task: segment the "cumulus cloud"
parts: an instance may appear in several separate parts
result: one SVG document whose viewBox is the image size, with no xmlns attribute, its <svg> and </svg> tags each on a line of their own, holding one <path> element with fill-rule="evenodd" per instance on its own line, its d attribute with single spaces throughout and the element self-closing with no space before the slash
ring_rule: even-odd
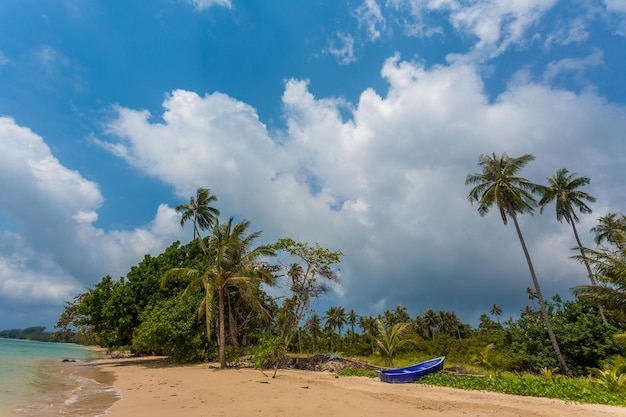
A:
<svg viewBox="0 0 626 417">
<path fill-rule="evenodd" d="M 96 183 L 82 177 L 79 172 L 66 168 L 52 154 L 50 149 L 41 137 L 7 117 L 0 117 L 0 187 L 3 191 L 0 196 L 0 213 L 11 228 L 0 235 L 1 252 L 0 261 L 0 303 L 10 310 L 13 305 L 28 306 L 35 302 L 46 306 L 59 305 L 107 274 L 117 277 L 121 276 L 146 253 L 158 253 L 181 235 L 177 213 L 167 206 L 159 207 L 154 221 L 145 227 L 130 231 L 105 231 L 94 226 L 98 218 L 98 209 L 103 205 L 103 197 Z"/>
<path fill-rule="evenodd" d="M 363 314 L 398 304 L 453 309 L 466 315 L 484 313 L 490 304 L 523 305 L 530 280 L 514 229 L 503 226 L 497 214 L 482 219 L 466 199 L 465 175 L 475 171 L 479 153 L 533 154 L 538 158 L 523 174 L 533 181 L 542 182 L 561 166 L 593 178 L 589 192 L 618 212 L 624 202 L 608 173 L 619 167 L 625 155 L 621 143 L 626 109 L 609 104 L 591 92 L 577 94 L 517 79 L 493 102 L 485 96 L 479 70 L 469 63 L 429 67 L 394 56 L 386 61 L 380 72 L 389 85 L 385 94 L 367 88 L 353 105 L 340 99 L 314 97 L 305 80 L 287 80 L 283 100 L 287 129 L 277 138 L 270 137 L 252 107 L 219 93 L 202 96 L 178 89 L 164 99 L 163 123 L 152 122 L 148 112 L 117 107 L 118 116 L 109 122 L 110 144 L 134 166 L 174 186 L 180 195 L 190 195 L 197 186 L 210 186 L 218 196 L 222 213 L 236 212 L 266 230 L 265 239 L 287 236 L 344 251 L 341 288 L 335 292 L 339 302 L 355 307 Z M 520 219 L 546 293 L 569 295 L 569 288 L 585 279 L 584 270 L 570 259 L 571 231 L 548 214 Z M 597 147 L 594 137 L 603 137 L 604 147 Z"/>
</svg>

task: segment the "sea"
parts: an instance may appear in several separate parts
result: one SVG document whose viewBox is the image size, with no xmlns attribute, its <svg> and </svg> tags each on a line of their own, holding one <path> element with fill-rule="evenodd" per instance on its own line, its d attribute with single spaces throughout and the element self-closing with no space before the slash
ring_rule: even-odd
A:
<svg viewBox="0 0 626 417">
<path fill-rule="evenodd" d="M 115 402 L 120 398 L 113 386 L 114 379 L 112 374 L 90 365 L 90 361 L 99 357 L 99 353 L 79 345 L 18 340 L 0 338 L 0 417 L 44 417 L 53 416 L 76 417 L 94 417 L 106 415 Z"/>
</svg>

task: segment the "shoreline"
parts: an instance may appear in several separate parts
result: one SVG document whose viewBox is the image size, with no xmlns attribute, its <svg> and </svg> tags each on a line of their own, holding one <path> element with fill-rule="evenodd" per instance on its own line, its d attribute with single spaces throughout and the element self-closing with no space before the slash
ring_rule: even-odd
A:
<svg viewBox="0 0 626 417">
<path fill-rule="evenodd" d="M 169 365 L 160 357 L 120 359 L 96 359 L 89 364 L 114 376 L 114 389 L 120 393 L 120 399 L 107 410 L 109 417 L 163 417 L 183 414 L 187 417 L 228 416 L 291 416 L 308 417 L 331 416 L 354 417 L 392 413 L 397 417 L 454 417 L 464 414 L 476 416 L 481 415 L 551 417 L 605 417 L 626 415 L 626 408 L 592 404 L 575 404 L 553 399 L 517 396 L 481 391 L 471 391 L 414 384 L 387 384 L 375 379 L 364 377 L 336 377 L 334 373 L 286 369 L 279 370 L 275 380 L 257 370 L 248 368 L 219 369 L 217 364 Z"/>
</svg>

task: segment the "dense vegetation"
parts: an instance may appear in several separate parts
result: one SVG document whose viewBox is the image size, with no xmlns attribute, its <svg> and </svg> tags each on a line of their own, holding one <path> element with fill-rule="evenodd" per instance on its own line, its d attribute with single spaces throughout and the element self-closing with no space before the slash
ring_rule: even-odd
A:
<svg viewBox="0 0 626 417">
<path fill-rule="evenodd" d="M 528 265 L 532 284 L 527 290 L 530 304 L 523 307 L 518 318 L 499 321 L 502 310 L 496 303 L 482 316 L 476 329 L 465 323 L 452 311 L 436 311 L 426 307 L 421 315 L 412 318 L 405 307 L 399 305 L 376 316 L 361 316 L 355 311 L 334 305 L 324 312 L 314 311 L 315 301 L 323 296 L 337 276 L 335 272 L 343 253 L 286 238 L 270 245 L 254 246 L 261 232 L 248 233 L 249 222 L 218 221 L 219 211 L 210 205 L 218 199 L 203 187 L 188 202 L 176 208 L 183 214 L 180 224 L 193 223 L 194 239 L 185 246 L 176 241 L 159 256 L 147 256 L 118 281 L 108 276 L 66 305 L 57 326 L 64 338 L 78 337 L 111 349 L 128 349 L 137 354 L 167 355 L 178 361 L 219 360 L 223 367 L 250 353 L 259 366 L 278 366 L 286 353 L 340 352 L 344 356 L 364 357 L 377 364 L 391 366 L 406 357 L 409 362 L 446 354 L 448 363 L 471 365 L 486 372 L 578 376 L 592 375 L 605 377 L 619 387 L 626 386 L 626 376 L 619 367 L 609 366 L 624 353 L 626 306 L 626 220 L 623 215 L 611 214 L 599 218 L 599 225 L 592 230 L 596 238 L 596 248 L 583 248 L 575 224 L 579 220 L 576 213 L 587 214 L 592 210 L 585 204 L 596 200 L 579 189 L 590 181 L 562 169 L 548 179 L 548 185 L 534 184 L 519 176 L 521 169 L 535 158 L 531 155 L 514 158 L 492 155 L 478 159 L 482 172 L 468 175 L 466 183 L 473 187 L 467 198 L 478 205 L 478 213 L 485 216 L 491 208 L 497 209 L 505 226 L 510 220 L 514 225 Z M 552 204 L 556 204 L 556 220 L 570 224 L 577 244 L 573 258 L 581 262 L 581 273 L 589 277 L 589 284 L 575 287 L 575 300 L 563 301 L 559 295 L 544 297 L 518 222 L 518 217 Z M 281 285 L 282 297 L 269 297 L 268 288 Z"/>
</svg>

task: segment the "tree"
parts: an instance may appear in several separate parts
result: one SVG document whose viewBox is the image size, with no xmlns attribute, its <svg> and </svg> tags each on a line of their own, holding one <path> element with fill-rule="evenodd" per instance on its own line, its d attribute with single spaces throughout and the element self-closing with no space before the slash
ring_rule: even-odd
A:
<svg viewBox="0 0 626 417">
<path fill-rule="evenodd" d="M 178 205 L 175 209 L 177 213 L 183 212 L 180 222 L 182 228 L 187 221 L 191 220 L 193 225 L 193 239 L 201 239 L 200 230 L 206 230 L 210 229 L 220 214 L 219 210 L 209 205 L 217 201 L 217 197 L 211 194 L 211 190 L 204 188 L 198 188 L 195 197 L 191 196 L 189 203 Z"/>
<path fill-rule="evenodd" d="M 386 365 L 390 367 L 393 366 L 393 359 L 398 352 L 399 349 L 408 344 L 413 342 L 412 340 L 407 338 L 407 334 L 411 327 L 410 322 L 401 323 L 397 323 L 391 327 L 385 326 L 381 320 L 378 320 L 377 323 L 380 337 L 376 339 L 381 356 L 386 359 Z"/>
<path fill-rule="evenodd" d="M 320 247 L 318 243 L 313 246 L 306 243 L 297 242 L 289 238 L 284 238 L 270 246 L 274 249 L 285 252 L 290 256 L 298 259 L 298 262 L 288 264 L 285 275 L 289 278 L 291 296 L 284 301 L 283 306 L 287 306 L 291 310 L 285 315 L 291 318 L 282 325 L 281 333 L 286 349 L 289 345 L 295 330 L 299 328 L 304 317 L 311 312 L 310 307 L 311 303 L 325 294 L 329 289 L 328 283 L 338 283 L 339 277 L 333 266 L 339 263 L 343 255 L 342 251 L 333 251 Z"/>
<path fill-rule="evenodd" d="M 537 297 L 536 298 L 536 294 L 532 287 L 530 287 L 530 286 L 526 288 L 526 292 L 528 296 L 529 300 L 531 300 L 532 304 L 533 304 L 533 308 L 535 308 L 535 305 L 534 301 Z"/>
<path fill-rule="evenodd" d="M 533 155 L 527 154 L 517 158 L 511 158 L 505 152 L 498 158 L 494 152 L 492 156 L 480 155 L 478 164 L 483 172 L 468 174 L 465 181 L 466 185 L 474 185 L 468 196 L 469 202 L 478 202 L 478 211 L 481 216 L 485 216 L 494 205 L 498 208 L 504 225 L 507 225 L 508 218 L 512 219 L 525 256 L 551 344 L 560 366 L 567 376 L 571 376 L 571 372 L 565 362 L 552 328 L 547 310 L 533 265 L 517 220 L 517 216 L 523 214 L 532 214 L 537 204 L 533 194 L 541 193 L 542 187 L 516 175 L 530 162 L 535 159 Z"/>
<path fill-rule="evenodd" d="M 424 325 L 432 339 L 434 342 L 435 334 L 434 328 L 435 329 L 438 323 L 438 319 L 437 315 L 433 309 L 427 309 L 422 317 L 422 320 Z"/>
<path fill-rule="evenodd" d="M 221 223 L 217 219 L 214 224 L 207 249 L 205 262 L 202 268 L 198 269 L 188 268 L 174 268 L 165 273 L 162 278 L 163 285 L 172 277 L 186 277 L 191 280 L 188 289 L 197 288 L 202 288 L 205 294 L 201 306 L 204 310 L 206 321 L 208 338 L 211 335 L 210 326 L 215 313 L 213 305 L 214 296 L 217 296 L 218 341 L 219 357 L 221 369 L 226 367 L 225 343 L 225 301 L 227 288 L 235 287 L 244 295 L 244 299 L 261 313 L 269 315 L 255 295 L 255 288 L 261 283 L 274 284 L 274 277 L 265 266 L 263 258 L 275 255 L 275 251 L 269 246 L 263 245 L 252 249 L 252 243 L 259 237 L 261 232 L 256 232 L 246 235 L 250 223 L 246 219 L 234 225 L 232 216 L 227 223 Z"/>
<path fill-rule="evenodd" d="M 596 250 L 587 248 L 585 251 L 588 262 L 594 267 L 595 273 L 595 278 L 603 284 L 595 286 L 591 285 L 582 285 L 574 288 L 574 293 L 578 298 L 601 304 L 606 307 L 608 312 L 622 320 L 626 320 L 626 249 L 622 249 L 617 251 L 613 251 L 607 248 L 601 248 Z"/>
<path fill-rule="evenodd" d="M 502 309 L 499 305 L 495 304 L 493 304 L 490 309 L 490 314 L 496 317 L 498 322 L 498 324 L 500 324 L 499 319 L 499 317 L 502 313 Z"/>
<path fill-rule="evenodd" d="M 316 314 L 312 314 L 309 318 L 306 323 L 306 327 L 311 337 L 312 341 L 312 350 L 314 354 L 317 350 L 317 341 L 322 332 L 321 322 L 319 316 Z"/>
<path fill-rule="evenodd" d="M 341 341 L 341 335 L 343 327 L 347 322 L 347 318 L 344 307 L 331 306 L 327 311 L 324 317 L 325 321 L 326 328 L 330 329 L 336 332 Z"/>
<path fill-rule="evenodd" d="M 556 208 L 556 215 L 557 221 L 561 222 L 564 220 L 571 225 L 577 244 L 581 254 L 581 258 L 586 268 L 588 277 L 593 285 L 596 285 L 590 266 L 585 257 L 584 249 L 577 231 L 576 224 L 579 220 L 575 208 L 581 213 L 586 214 L 593 212 L 585 203 L 585 201 L 593 202 L 597 201 L 594 197 L 584 192 L 579 190 L 579 188 L 589 184 L 591 180 L 587 177 L 576 177 L 575 173 L 568 175 L 567 168 L 561 168 L 550 178 L 548 178 L 548 186 L 543 188 L 543 195 L 539 203 L 542 212 L 545 207 L 554 201 Z M 599 306 L 599 311 L 604 324 L 608 324 L 601 306 Z"/>
<path fill-rule="evenodd" d="M 354 310 L 353 309 L 348 312 L 347 319 L 347 323 L 350 327 L 350 344 L 352 344 L 352 342 L 355 336 L 355 332 L 354 329 L 356 325 L 358 320 L 358 316 Z"/>
<path fill-rule="evenodd" d="M 626 243 L 626 217 L 622 214 L 610 213 L 598 219 L 599 225 L 591 229 L 591 232 L 595 234 L 594 240 L 597 245 L 601 245 L 604 241 L 614 246 L 621 251 Z"/>
<path fill-rule="evenodd" d="M 361 327 L 362 331 L 370 342 L 371 347 L 372 351 L 372 354 L 374 354 L 375 345 L 375 341 L 378 334 L 378 329 L 377 318 L 370 316 L 361 316 L 359 319 L 359 326 Z"/>
</svg>

